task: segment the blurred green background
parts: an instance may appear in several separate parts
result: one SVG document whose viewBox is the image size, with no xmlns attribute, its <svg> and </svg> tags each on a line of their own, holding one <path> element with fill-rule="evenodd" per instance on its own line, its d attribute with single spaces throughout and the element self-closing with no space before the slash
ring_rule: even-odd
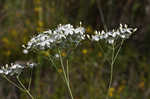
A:
<svg viewBox="0 0 150 99">
<path fill-rule="evenodd" d="M 125 24 L 125 23 L 138 28 L 138 31 L 132 35 L 132 37 L 126 41 L 115 64 L 114 68 L 113 81 L 111 90 L 109 94 L 112 99 L 150 99 L 150 0 L 0 0 L 0 62 L 1 66 L 7 63 L 16 62 L 22 62 L 35 59 L 41 64 L 33 70 L 33 77 L 32 88 L 31 93 L 38 99 L 70 99 L 67 89 L 63 80 L 53 67 L 49 61 L 46 57 L 51 52 L 47 51 L 38 52 L 38 55 L 33 55 L 32 53 L 29 55 L 25 55 L 22 53 L 22 49 L 21 45 L 26 43 L 33 35 L 37 34 L 41 31 L 47 30 L 54 27 L 59 24 L 65 24 L 69 23 L 78 26 L 81 20 L 83 25 L 86 29 L 86 33 L 92 34 L 95 29 L 101 30 L 105 28 L 104 24 L 110 29 L 118 27 L 120 23 Z M 95 44 L 88 41 L 84 41 L 83 44 L 78 47 L 72 55 L 72 57 L 69 63 L 70 67 L 70 80 L 71 86 L 75 99 L 105 99 L 108 87 L 110 68 L 109 64 L 106 61 L 99 47 Z M 30 99 L 26 94 L 21 92 L 16 88 L 0 77 L 0 99 Z M 28 71 L 22 75 L 22 79 L 25 85 L 29 79 L 29 75 Z M 65 56 L 65 51 L 61 54 Z M 59 71 L 61 74 L 61 69 Z M 11 79 L 15 81 L 12 77 Z"/>
</svg>

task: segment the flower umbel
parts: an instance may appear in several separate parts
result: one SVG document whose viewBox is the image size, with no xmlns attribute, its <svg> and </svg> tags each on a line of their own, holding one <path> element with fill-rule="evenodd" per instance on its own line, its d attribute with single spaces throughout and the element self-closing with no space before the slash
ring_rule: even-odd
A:
<svg viewBox="0 0 150 99">
<path fill-rule="evenodd" d="M 17 64 L 11 63 L 10 66 L 7 64 L 6 65 L 1 67 L 0 72 L 0 74 L 13 76 L 13 75 L 17 74 L 18 76 L 22 71 L 23 69 L 28 67 L 31 68 L 32 68 L 37 64 L 33 63 L 28 63 L 25 65 Z M 29 66 L 26 66 L 27 65 Z"/>
<path fill-rule="evenodd" d="M 27 44 L 28 45 L 24 48 L 27 49 L 24 51 L 28 52 L 26 51 L 33 48 L 36 48 L 42 50 L 46 49 L 47 48 L 51 49 L 52 48 L 57 46 L 55 45 L 61 45 L 61 43 L 66 42 L 64 41 L 69 40 L 69 42 L 75 43 L 79 43 L 78 42 L 85 39 L 85 30 L 84 28 L 80 26 L 81 27 L 74 28 L 71 24 L 61 25 L 62 24 L 58 25 L 56 29 L 52 30 L 45 31 L 36 36 L 35 36 L 32 38 L 31 39 Z"/>
<path fill-rule="evenodd" d="M 114 29 L 110 31 L 106 32 L 103 30 L 101 32 L 99 31 L 95 31 L 95 35 L 92 35 L 92 38 L 90 38 L 91 40 L 96 41 L 102 40 L 106 40 L 106 42 L 108 42 L 110 44 L 114 44 L 115 42 L 118 38 L 125 39 L 129 38 L 131 34 L 135 32 L 137 29 L 138 28 L 128 28 L 128 27 L 125 23 L 125 25 L 120 24 L 120 25 L 119 29 L 116 30 Z"/>
</svg>

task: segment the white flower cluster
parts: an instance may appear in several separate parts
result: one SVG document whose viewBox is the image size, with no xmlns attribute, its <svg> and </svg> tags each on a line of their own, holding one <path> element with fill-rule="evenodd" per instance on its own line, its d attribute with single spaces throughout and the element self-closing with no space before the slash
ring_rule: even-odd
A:
<svg viewBox="0 0 150 99">
<path fill-rule="evenodd" d="M 24 68 L 28 68 L 26 67 L 32 68 L 37 65 L 35 64 L 37 63 L 27 63 L 27 67 L 26 65 L 23 65 L 11 63 L 10 66 L 7 64 L 6 65 L 1 67 L 0 72 L 0 74 L 13 76 L 15 74 L 20 74 Z"/>
<path fill-rule="evenodd" d="M 66 40 L 71 38 L 71 40 L 74 42 L 76 42 L 78 40 L 84 40 L 85 38 L 85 30 L 84 28 L 80 26 L 80 27 L 75 28 L 70 24 L 62 25 L 60 24 L 55 30 L 51 30 L 45 31 L 34 37 L 28 42 L 26 48 L 24 45 L 25 49 L 23 52 L 26 54 L 27 54 L 29 49 L 34 48 L 42 49 L 42 50 L 46 48 L 51 48 L 57 44 L 59 44 Z M 74 37 L 72 38 L 70 37 Z"/>
<path fill-rule="evenodd" d="M 91 40 L 96 41 L 102 40 L 106 40 L 106 42 L 108 42 L 110 44 L 114 44 L 115 40 L 119 39 L 117 38 L 125 39 L 129 38 L 130 35 L 138 29 L 136 28 L 132 29 L 134 28 L 128 28 L 128 27 L 125 23 L 125 25 L 120 24 L 120 25 L 119 29 L 115 30 L 114 29 L 111 31 L 105 32 L 103 29 L 102 32 L 98 31 L 95 31 L 95 35 L 92 35 L 92 36 Z M 89 36 L 88 37 L 89 39 Z"/>
</svg>

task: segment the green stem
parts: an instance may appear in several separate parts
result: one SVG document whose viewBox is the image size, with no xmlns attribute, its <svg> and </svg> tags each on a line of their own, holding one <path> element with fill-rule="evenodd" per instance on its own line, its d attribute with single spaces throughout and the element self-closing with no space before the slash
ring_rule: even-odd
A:
<svg viewBox="0 0 150 99">
<path fill-rule="evenodd" d="M 29 91 L 30 90 L 26 90 L 27 94 L 29 95 L 31 99 L 35 99 L 34 98 Z"/>
<path fill-rule="evenodd" d="M 115 56 L 113 61 L 115 62 L 116 59 L 119 53 L 124 42 L 124 39 L 123 41 L 122 39 L 121 44 Z"/>
<path fill-rule="evenodd" d="M 120 51 L 123 44 L 124 40 L 122 40 L 119 48 L 116 53 L 115 55 L 115 47 L 113 43 L 112 48 L 113 50 L 112 55 L 111 68 L 110 78 L 108 91 L 106 99 L 110 98 L 109 97 L 109 91 L 111 87 L 113 76 L 113 70 L 114 64 Z"/>
<path fill-rule="evenodd" d="M 33 70 L 31 68 L 31 73 L 29 82 L 28 87 L 29 92 L 30 90 L 32 79 L 32 72 Z"/>
<path fill-rule="evenodd" d="M 67 78 L 69 82 L 69 64 L 67 59 Z"/>
<path fill-rule="evenodd" d="M 68 88 L 71 98 L 72 99 L 74 99 L 72 93 L 70 86 L 69 79 L 67 77 L 64 66 L 63 61 L 60 50 L 58 49 L 59 54 L 60 58 L 61 65 L 63 72 L 64 78 Z"/>
<path fill-rule="evenodd" d="M 112 48 L 113 50 L 112 55 L 111 68 L 110 78 L 108 90 L 106 99 L 109 99 L 109 91 L 111 87 L 112 83 L 113 76 L 113 72 L 114 60 L 115 48 L 113 43 Z"/>
<path fill-rule="evenodd" d="M 106 59 L 111 66 L 111 63 L 110 63 L 108 58 L 107 58 L 104 50 L 100 43 L 97 44 L 99 45 L 101 52 L 102 50 L 103 56 L 104 54 L 104 59 Z"/>
<path fill-rule="evenodd" d="M 48 56 L 48 57 L 56 70 L 58 69 L 56 65 L 51 57 L 52 56 Z"/>
<path fill-rule="evenodd" d="M 19 76 L 17 76 L 17 79 L 20 85 L 24 88 L 25 92 L 29 95 L 31 99 L 35 99 L 34 98 L 29 91 L 23 84 L 19 78 Z"/>
<path fill-rule="evenodd" d="M 9 79 L 4 75 L 3 77 L 10 83 L 22 91 L 25 92 L 25 90 L 24 89 L 20 87 L 12 81 Z"/>
</svg>

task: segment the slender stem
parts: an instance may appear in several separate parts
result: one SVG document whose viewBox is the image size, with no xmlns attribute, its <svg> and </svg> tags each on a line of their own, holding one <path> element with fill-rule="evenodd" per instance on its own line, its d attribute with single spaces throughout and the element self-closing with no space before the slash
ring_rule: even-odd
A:
<svg viewBox="0 0 150 99">
<path fill-rule="evenodd" d="M 20 87 L 12 81 L 9 79 L 4 75 L 3 77 L 10 83 L 22 91 L 25 92 L 25 90 L 24 89 Z"/>
<path fill-rule="evenodd" d="M 30 90 L 32 79 L 32 72 L 33 70 L 31 68 L 31 73 L 29 82 L 28 87 L 29 92 Z"/>
<path fill-rule="evenodd" d="M 115 48 L 113 43 L 112 47 L 112 51 L 113 49 L 112 55 L 111 68 L 110 79 L 109 84 L 108 91 L 106 99 L 109 99 L 109 91 L 111 87 L 113 76 L 113 72 L 114 60 Z"/>
<path fill-rule="evenodd" d="M 76 47 L 74 47 L 68 51 L 66 56 L 67 58 L 73 53 L 73 49 L 74 50 L 77 48 L 81 41 L 80 41 L 74 46 Z"/>
<path fill-rule="evenodd" d="M 67 78 L 69 82 L 69 64 L 67 59 Z"/>
<path fill-rule="evenodd" d="M 101 50 L 104 55 L 104 58 L 107 58 L 106 59 L 111 66 L 111 63 L 110 63 L 108 58 L 106 57 L 105 57 L 106 55 L 104 50 L 100 43 L 98 43 L 99 46 Z"/>
<path fill-rule="evenodd" d="M 34 98 L 29 91 L 23 84 L 19 78 L 19 76 L 17 76 L 17 79 L 20 85 L 24 88 L 25 92 L 29 95 L 31 99 L 35 99 Z"/>
<path fill-rule="evenodd" d="M 56 70 L 57 70 L 57 66 L 56 65 L 50 55 L 49 58 Z"/>
<path fill-rule="evenodd" d="M 124 40 L 122 40 L 119 48 L 116 53 L 115 55 L 115 47 L 113 43 L 112 48 L 113 50 L 112 55 L 111 68 L 110 78 L 108 91 L 106 99 L 110 98 L 109 97 L 109 91 L 111 87 L 113 76 L 113 72 L 114 62 L 115 62 L 118 55 L 123 44 Z"/>
<path fill-rule="evenodd" d="M 30 99 L 34 99 L 34 98 L 29 91 L 30 90 L 26 90 L 27 94 L 32 98 Z"/>
<path fill-rule="evenodd" d="M 67 77 L 64 66 L 63 61 L 60 50 L 58 49 L 59 54 L 60 58 L 61 66 L 63 71 L 64 79 L 67 85 L 71 98 L 72 99 L 74 99 L 72 93 L 70 86 L 69 81 L 67 78 Z"/>
<path fill-rule="evenodd" d="M 115 62 L 116 59 L 119 53 L 122 46 L 124 42 L 124 39 L 123 41 L 122 39 L 121 44 L 115 56 L 113 61 Z"/>
<path fill-rule="evenodd" d="M 20 80 L 18 75 L 17 77 L 16 77 L 20 85 L 26 90 L 28 90 L 26 88 Z"/>
</svg>

